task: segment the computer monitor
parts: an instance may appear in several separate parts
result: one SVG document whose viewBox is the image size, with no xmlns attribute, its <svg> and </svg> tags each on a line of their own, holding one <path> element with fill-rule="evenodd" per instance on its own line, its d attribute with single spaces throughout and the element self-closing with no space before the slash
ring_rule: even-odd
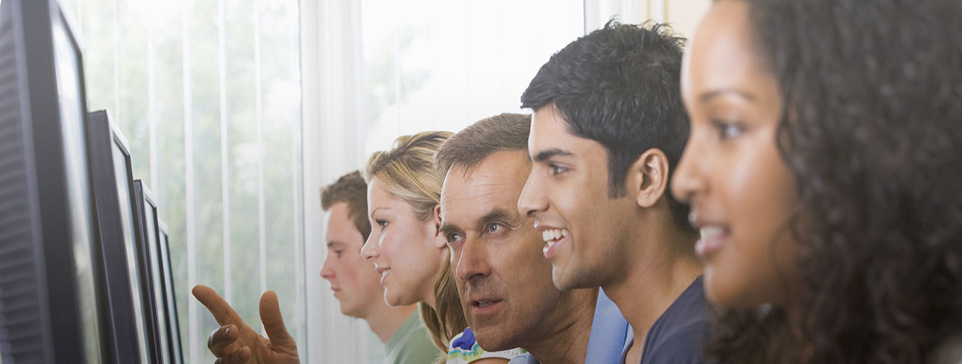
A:
<svg viewBox="0 0 962 364">
<path fill-rule="evenodd" d="M 169 238 L 167 226 L 163 221 L 159 221 L 160 234 L 159 247 L 162 277 L 164 282 L 165 299 L 167 316 L 169 344 L 172 364 L 184 364 L 180 333 L 179 318 L 176 303 L 176 297 L 169 246 Z"/>
<path fill-rule="evenodd" d="M 160 265 L 158 243 L 159 239 L 158 216 L 157 206 L 149 189 L 141 180 L 134 180 L 135 200 L 135 210 L 138 214 L 135 223 L 142 242 L 140 258 L 144 269 L 141 276 L 142 286 L 146 288 L 147 306 L 149 310 L 148 330 L 152 336 L 151 345 L 154 356 L 154 363 L 165 364 L 171 364 L 166 308 L 164 304 L 164 290 Z"/>
<path fill-rule="evenodd" d="M 88 161 L 88 147 L 84 126 L 86 112 L 80 47 L 66 18 L 55 0 L 3 0 L 0 4 L 0 354 L 4 363 L 112 363 L 108 348 L 110 327 L 104 311 L 99 235 Z"/>
<path fill-rule="evenodd" d="M 95 198 L 102 246 L 101 253 L 103 264 L 107 303 L 112 332 L 114 363 L 148 364 L 150 355 L 143 294 L 140 282 L 140 272 L 144 269 L 139 265 L 138 254 L 139 245 L 136 240 L 132 199 L 133 195 L 130 155 L 126 141 L 121 133 L 114 128 L 106 111 L 100 110 L 88 114 L 87 131 Z"/>
</svg>

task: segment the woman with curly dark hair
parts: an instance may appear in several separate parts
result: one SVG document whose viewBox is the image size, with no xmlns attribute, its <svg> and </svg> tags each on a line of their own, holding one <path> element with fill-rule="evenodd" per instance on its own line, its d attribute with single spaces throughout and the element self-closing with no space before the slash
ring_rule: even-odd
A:
<svg viewBox="0 0 962 364">
<path fill-rule="evenodd" d="M 691 120 L 691 135 L 672 184 L 675 196 L 692 204 L 691 220 L 703 235 L 695 248 L 707 263 L 705 286 L 707 296 L 717 305 L 708 355 L 720 363 L 959 363 L 962 354 L 962 127 L 962 0 L 724 0 L 715 2 L 695 35 L 683 68 L 682 91 Z"/>
</svg>

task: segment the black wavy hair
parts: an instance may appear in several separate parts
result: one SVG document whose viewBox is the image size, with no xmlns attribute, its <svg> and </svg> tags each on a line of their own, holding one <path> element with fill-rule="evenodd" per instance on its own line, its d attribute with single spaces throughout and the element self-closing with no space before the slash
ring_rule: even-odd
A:
<svg viewBox="0 0 962 364">
<path fill-rule="evenodd" d="M 521 97 L 522 107 L 536 109 L 553 104 L 558 110 L 574 135 L 596 141 L 604 146 L 607 152 L 608 168 L 609 196 L 614 198 L 626 195 L 624 183 L 628 169 L 647 150 L 657 148 L 664 152 L 671 170 L 676 167 L 688 138 L 689 126 L 687 115 L 682 102 L 679 83 L 684 39 L 675 35 L 667 25 L 650 23 L 642 26 L 621 24 L 611 20 L 604 27 L 574 41 L 556 53 L 541 68 Z M 687 222 L 688 206 L 677 202 L 671 194 L 670 185 L 665 192 L 675 223 L 687 231 L 691 228 Z"/>
<path fill-rule="evenodd" d="M 932 363 L 934 352 L 949 338 L 962 334 L 962 21 L 962 0 L 743 0 L 748 2 L 756 55 L 776 78 L 785 103 L 776 139 L 782 157 L 797 178 L 799 204 L 790 227 L 799 243 L 798 261 L 803 281 L 797 315 L 779 307 L 763 310 L 718 310 L 707 352 L 720 363 Z"/>
</svg>

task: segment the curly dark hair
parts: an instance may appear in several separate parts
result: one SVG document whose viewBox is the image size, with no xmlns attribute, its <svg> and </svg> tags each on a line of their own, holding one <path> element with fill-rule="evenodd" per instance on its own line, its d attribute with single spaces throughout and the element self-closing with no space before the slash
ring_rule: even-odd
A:
<svg viewBox="0 0 962 364">
<path fill-rule="evenodd" d="M 764 311 L 719 309 L 715 316 L 714 335 L 706 350 L 721 363 L 931 363 L 933 352 L 948 338 L 962 333 L 962 37 L 962 0 L 747 0 L 750 7 L 750 22 L 757 56 L 776 78 L 785 103 L 776 139 L 781 154 L 797 180 L 799 204 L 790 227 L 800 245 L 798 261 L 803 281 L 800 295 L 793 305 L 803 307 L 797 316 L 777 307 Z"/>
</svg>

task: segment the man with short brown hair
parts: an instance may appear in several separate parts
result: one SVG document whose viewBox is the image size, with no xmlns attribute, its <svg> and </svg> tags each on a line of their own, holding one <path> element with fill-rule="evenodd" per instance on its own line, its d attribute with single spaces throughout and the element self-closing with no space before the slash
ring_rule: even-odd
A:
<svg viewBox="0 0 962 364">
<path fill-rule="evenodd" d="M 502 114 L 476 122 L 451 138 L 437 151 L 435 166 L 446 173 L 440 202 L 441 230 L 452 252 L 451 262 L 466 318 L 477 342 L 486 352 L 522 347 L 530 353 L 514 359 L 513 363 L 617 363 L 627 335 L 627 324 L 611 301 L 596 288 L 561 292 L 552 284 L 550 262 L 541 256 L 542 236 L 532 225 L 532 220 L 520 214 L 515 206 L 531 167 L 526 151 L 530 116 L 517 114 Z"/>
<path fill-rule="evenodd" d="M 321 190 L 321 201 L 325 216 L 328 253 L 320 275 L 329 282 L 343 314 L 365 320 L 371 329 L 385 345 L 385 364 L 425 363 L 432 362 L 438 353 L 413 305 L 396 307 L 389 307 L 383 299 L 383 288 L 379 283 L 380 277 L 372 265 L 361 258 L 360 250 L 372 230 L 367 215 L 367 185 L 357 170 L 341 177 L 334 183 Z M 212 313 L 223 326 L 211 334 L 208 345 L 212 353 L 219 358 L 218 364 L 245 363 L 252 358 L 257 364 L 291 364 L 299 362 L 295 344 L 286 331 L 272 291 L 265 294 L 261 301 L 261 314 L 269 339 L 263 338 L 242 320 L 227 303 L 209 288 L 198 286 L 193 293 Z"/>
</svg>

